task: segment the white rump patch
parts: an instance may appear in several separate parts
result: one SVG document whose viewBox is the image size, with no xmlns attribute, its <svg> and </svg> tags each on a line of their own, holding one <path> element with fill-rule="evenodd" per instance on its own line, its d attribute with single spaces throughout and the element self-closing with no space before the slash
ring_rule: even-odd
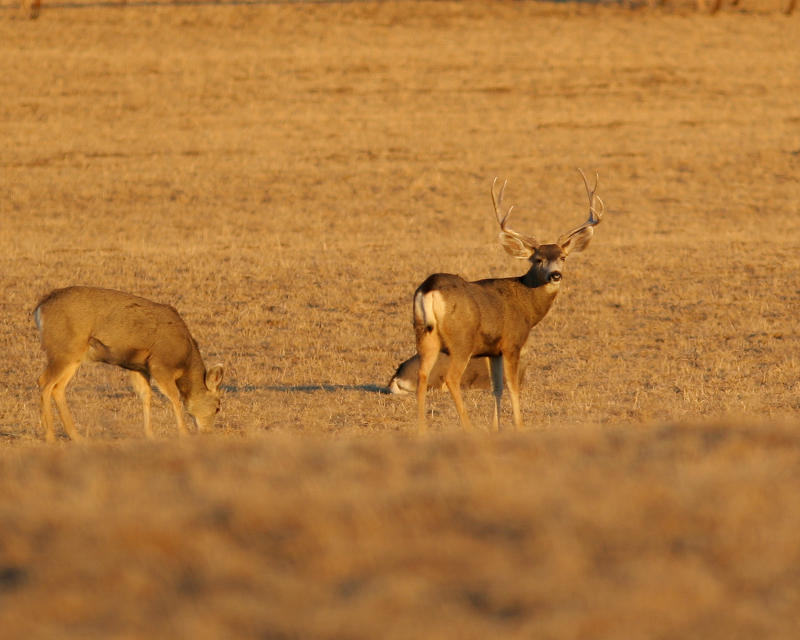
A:
<svg viewBox="0 0 800 640">
<path fill-rule="evenodd" d="M 414 318 L 415 322 L 419 324 L 423 324 L 425 319 L 424 309 L 423 302 L 423 295 L 421 292 L 417 292 L 414 298 L 413 304 L 413 308 Z"/>
<path fill-rule="evenodd" d="M 415 296 L 414 303 L 414 313 L 415 323 L 435 329 L 443 316 L 445 307 L 441 292 L 434 290 L 424 294 L 419 293 Z"/>
</svg>

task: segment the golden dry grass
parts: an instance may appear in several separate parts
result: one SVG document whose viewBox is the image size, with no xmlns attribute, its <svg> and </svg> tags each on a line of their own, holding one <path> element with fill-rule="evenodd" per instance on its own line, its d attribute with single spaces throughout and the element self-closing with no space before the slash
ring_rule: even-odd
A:
<svg viewBox="0 0 800 640">
<path fill-rule="evenodd" d="M 658 12 L 532 3 L 419 3 L 46 9 L 36 23 L 0 13 L 0 167 L 0 282 L 5 293 L 0 321 L 0 626 L 12 637 L 755 637 L 796 637 L 800 589 L 797 509 L 800 313 L 800 20 L 779 15 L 765 0 L 709 19 L 679 4 Z M 489 195 L 492 176 L 507 176 L 518 229 L 549 239 L 582 220 L 586 210 L 578 168 L 598 168 L 608 213 L 589 250 L 570 260 L 561 294 L 549 316 L 533 332 L 522 405 L 529 432 L 516 436 L 463 438 L 447 395 L 431 394 L 433 439 L 414 440 L 414 402 L 377 393 L 399 362 L 413 353 L 409 300 L 416 285 L 435 270 L 476 278 L 521 272 L 497 245 Z M 167 402 L 153 403 L 157 443 L 142 443 L 140 406 L 120 370 L 84 366 L 67 393 L 78 423 L 93 441 L 85 447 L 41 445 L 35 381 L 44 363 L 30 313 L 38 297 L 54 287 L 78 283 L 120 288 L 177 306 L 210 361 L 225 361 L 228 387 L 217 436 L 178 442 Z M 470 392 L 465 401 L 476 424 L 488 424 L 492 405 L 487 392 Z"/>
<path fill-rule="evenodd" d="M 294 437 L 198 439 L 180 443 L 96 443 L 86 447 L 12 449 L 2 455 L 0 622 L 11 637 L 300 638 L 794 638 L 797 633 L 800 510 L 796 506 L 800 451 L 796 428 L 720 426 L 699 429 L 678 427 L 549 430 L 518 437 L 476 438 L 453 435 L 426 441 L 380 437 L 300 440 Z"/>
</svg>

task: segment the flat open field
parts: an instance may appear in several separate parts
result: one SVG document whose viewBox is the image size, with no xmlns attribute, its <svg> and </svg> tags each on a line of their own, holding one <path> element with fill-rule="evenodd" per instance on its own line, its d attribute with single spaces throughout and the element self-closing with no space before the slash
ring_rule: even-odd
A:
<svg viewBox="0 0 800 640">
<path fill-rule="evenodd" d="M 0 10 L 0 611 L 0 635 L 4 638 L 797 638 L 800 629 L 800 17 L 780 15 L 768 0 L 745 0 L 711 19 L 678 2 L 658 10 L 516 2 L 405 2 L 295 5 L 45 8 L 38 21 L 22 20 L 15 9 Z M 445 270 L 473 279 L 524 272 L 499 246 L 489 190 L 493 176 L 508 177 L 515 229 L 551 241 L 586 218 L 588 204 L 576 167 L 598 171 L 607 213 L 588 250 L 569 259 L 559 299 L 529 340 L 521 433 L 463 435 L 448 394 L 430 393 L 432 438 L 415 438 L 415 400 L 382 393 L 397 363 L 414 353 L 410 296 L 427 274 Z M 226 364 L 225 395 L 215 434 L 178 441 L 170 406 L 160 395 L 153 403 L 155 442 L 143 441 L 141 406 L 120 369 L 88 364 L 75 377 L 67 396 L 88 444 L 42 443 L 36 382 L 44 363 L 31 313 L 43 293 L 72 283 L 118 288 L 174 305 L 187 321 L 208 363 Z M 481 428 L 491 421 L 491 394 L 470 390 L 466 409 Z"/>
</svg>

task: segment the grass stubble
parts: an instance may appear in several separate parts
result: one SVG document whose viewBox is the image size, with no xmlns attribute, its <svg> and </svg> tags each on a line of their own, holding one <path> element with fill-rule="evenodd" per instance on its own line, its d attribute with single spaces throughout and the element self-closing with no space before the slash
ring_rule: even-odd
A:
<svg viewBox="0 0 800 640">
<path fill-rule="evenodd" d="M 0 627 L 8 637 L 726 637 L 796 637 L 800 594 L 798 524 L 800 225 L 799 22 L 755 7 L 709 19 L 677 8 L 655 13 L 574 5 L 445 3 L 52 10 L 34 23 L 0 15 L 2 214 L 0 349 Z M 494 175 L 510 177 L 507 200 L 517 203 L 514 227 L 548 240 L 584 219 L 586 206 L 577 168 L 599 169 L 608 214 L 589 249 L 569 262 L 562 293 L 547 318 L 532 333 L 522 408 L 528 431 L 496 437 L 461 435 L 449 396 L 432 394 L 432 438 L 414 438 L 414 402 L 374 392 L 413 351 L 410 299 L 415 286 L 435 270 L 476 278 L 520 273 L 497 245 L 488 189 Z M 141 407 L 119 371 L 97 365 L 81 368 L 68 393 L 77 422 L 92 440 L 85 446 L 41 444 L 35 383 L 43 363 L 30 313 L 40 294 L 75 282 L 123 289 L 177 306 L 209 362 L 225 361 L 228 387 L 217 435 L 178 442 L 167 402 L 153 402 L 156 443 L 142 441 Z M 467 409 L 478 424 L 489 424 L 491 402 L 486 392 L 468 392 Z"/>
</svg>

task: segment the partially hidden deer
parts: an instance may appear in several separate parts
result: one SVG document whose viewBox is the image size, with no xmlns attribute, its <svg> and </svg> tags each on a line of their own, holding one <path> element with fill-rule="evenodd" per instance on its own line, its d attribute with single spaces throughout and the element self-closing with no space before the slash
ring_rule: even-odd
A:
<svg viewBox="0 0 800 640">
<path fill-rule="evenodd" d="M 399 395 L 416 393 L 417 387 L 420 357 L 416 353 L 414 356 L 402 362 L 397 368 L 387 386 L 389 393 Z M 460 382 L 462 389 L 491 389 L 491 376 L 489 359 L 485 357 L 473 357 L 469 362 L 461 378 Z M 440 353 L 432 369 L 428 375 L 428 388 L 432 390 L 438 390 L 446 388 L 445 381 L 445 375 L 449 366 L 450 358 L 446 353 Z M 524 359 L 520 364 L 520 384 L 522 384 L 525 372 Z"/>
<path fill-rule="evenodd" d="M 223 365 L 216 365 L 206 370 L 197 344 L 183 320 L 173 307 L 120 291 L 93 287 L 73 286 L 52 291 L 39 301 L 33 313 L 47 360 L 46 368 L 38 380 L 41 404 L 41 417 L 47 442 L 55 439 L 51 397 L 55 403 L 67 434 L 74 440 L 81 439 L 66 401 L 65 393 L 68 384 L 84 361 L 108 363 L 129 370 L 131 382 L 144 407 L 144 433 L 149 438 L 153 437 L 150 412 L 153 381 L 172 404 L 180 436 L 188 434 L 183 415 L 182 400 L 201 431 L 211 430 L 220 405 L 220 386 L 223 376 Z"/>
<path fill-rule="evenodd" d="M 520 354 L 532 328 L 546 316 L 558 293 L 567 256 L 585 249 L 592 238 L 595 226 L 600 223 L 605 207 L 597 193 L 599 176 L 596 172 L 594 188 L 590 188 L 584 173 L 580 170 L 589 200 L 589 215 L 587 221 L 561 236 L 555 243 L 542 244 L 533 237 L 520 234 L 507 226 L 513 205 L 504 214 L 501 209 L 507 180 L 496 195 L 497 177 L 492 184 L 491 193 L 496 217 L 500 227 L 499 239 L 506 251 L 515 258 L 529 260 L 529 270 L 520 277 L 493 278 L 469 282 L 457 275 L 441 273 L 431 275 L 416 289 L 413 299 L 413 320 L 419 364 L 417 385 L 418 427 L 420 434 L 427 431 L 425 404 L 429 376 L 441 352 L 447 353 L 450 361 L 443 379 L 453 399 L 463 429 L 472 429 L 472 424 L 464 408 L 461 393 L 461 380 L 471 358 L 485 357 L 489 359 L 492 390 L 495 399 L 492 429 L 498 431 L 504 378 L 509 392 L 515 429 L 522 429 L 519 396 Z"/>
</svg>

